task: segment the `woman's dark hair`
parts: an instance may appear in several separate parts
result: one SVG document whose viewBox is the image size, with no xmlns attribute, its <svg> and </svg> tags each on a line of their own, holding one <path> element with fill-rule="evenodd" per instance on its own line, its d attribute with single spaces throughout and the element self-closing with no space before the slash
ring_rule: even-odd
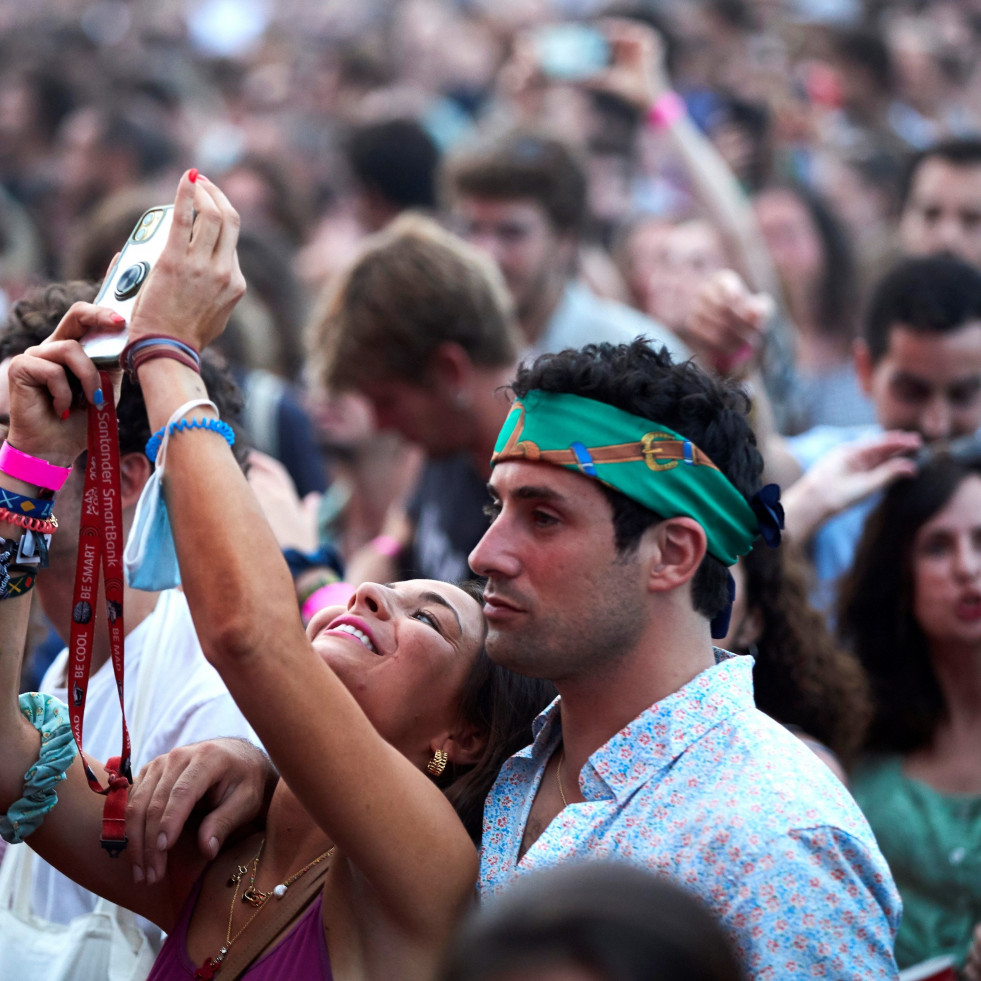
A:
<svg viewBox="0 0 981 981">
<path fill-rule="evenodd" d="M 784 725 L 796 727 L 823 743 L 847 766 L 862 744 L 871 713 L 867 681 L 860 665 L 852 655 L 836 644 L 823 615 L 809 602 L 807 578 L 802 557 L 790 545 L 775 549 L 757 547 L 740 560 L 746 582 L 747 610 L 757 610 L 763 629 L 755 645 L 754 690 L 757 707 Z"/>
<path fill-rule="evenodd" d="M 451 763 L 436 781 L 452 804 L 475 844 L 479 846 L 482 832 L 484 802 L 505 760 L 519 750 L 532 742 L 532 722 L 557 694 L 550 682 L 523 676 L 492 662 L 482 644 L 460 697 L 459 713 L 461 719 L 487 735 L 486 744 L 479 760 L 472 766 L 456 766 Z M 475 580 L 456 584 L 479 603 L 483 603 L 483 585 Z"/>
<path fill-rule="evenodd" d="M 981 455 L 976 448 L 961 458 L 944 453 L 921 466 L 915 477 L 895 483 L 866 522 L 851 571 L 843 581 L 839 597 L 838 626 L 841 636 L 859 658 L 869 677 L 875 710 L 865 748 L 875 751 L 905 753 L 929 745 L 946 712 L 944 698 L 929 655 L 928 642 L 914 616 L 913 547 L 918 530 L 947 504 L 968 475 L 981 475 Z"/>
<path fill-rule="evenodd" d="M 655 350 L 641 337 L 627 345 L 602 344 L 540 356 L 531 366 L 522 365 L 511 388 L 519 399 L 534 388 L 556 393 L 570 393 L 605 403 L 677 431 L 701 449 L 747 500 L 759 490 L 762 460 L 746 416 L 749 403 L 745 394 L 733 385 L 710 377 L 692 362 L 674 363 L 666 349 Z M 599 485 L 612 505 L 615 544 L 621 555 L 635 549 L 644 530 L 663 518 L 612 488 Z M 729 569 L 716 557 L 706 554 L 692 581 L 693 608 L 710 620 L 729 603 Z"/>
<path fill-rule="evenodd" d="M 859 289 L 857 265 L 850 235 L 827 199 L 814 190 L 797 183 L 774 184 L 764 190 L 785 191 L 795 196 L 804 207 L 820 241 L 822 261 L 822 270 L 811 298 L 811 308 L 816 324 L 824 336 L 850 341 L 856 334 L 858 321 Z"/>
<path fill-rule="evenodd" d="M 523 876 L 506 892 L 466 920 L 451 946 L 438 981 L 493 981 L 520 976 L 532 977 L 547 967 L 574 964 L 608 981 L 739 981 L 744 977 L 726 937 L 715 918 L 694 896 L 665 878 L 626 864 L 598 863 L 568 864 Z"/>
</svg>

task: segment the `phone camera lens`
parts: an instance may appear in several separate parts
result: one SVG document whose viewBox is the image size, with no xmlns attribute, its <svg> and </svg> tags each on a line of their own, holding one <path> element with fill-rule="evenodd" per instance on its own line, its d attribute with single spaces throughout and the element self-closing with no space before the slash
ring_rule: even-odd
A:
<svg viewBox="0 0 981 981">
<path fill-rule="evenodd" d="M 120 276 L 114 290 L 114 294 L 117 300 L 125 300 L 135 296 L 150 270 L 149 264 L 143 260 L 126 269 Z"/>
</svg>

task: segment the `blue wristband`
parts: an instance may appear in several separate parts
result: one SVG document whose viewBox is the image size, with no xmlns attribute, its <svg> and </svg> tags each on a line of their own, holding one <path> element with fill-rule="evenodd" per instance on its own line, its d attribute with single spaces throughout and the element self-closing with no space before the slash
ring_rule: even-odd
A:
<svg viewBox="0 0 981 981">
<path fill-rule="evenodd" d="M 222 420 L 207 418 L 202 419 L 180 420 L 170 424 L 168 431 L 170 435 L 179 432 L 194 429 L 210 430 L 223 436 L 229 446 L 233 446 L 235 441 L 235 435 L 232 427 Z M 146 445 L 145 454 L 155 464 L 162 444 L 166 427 L 162 427 L 150 437 Z"/>
</svg>

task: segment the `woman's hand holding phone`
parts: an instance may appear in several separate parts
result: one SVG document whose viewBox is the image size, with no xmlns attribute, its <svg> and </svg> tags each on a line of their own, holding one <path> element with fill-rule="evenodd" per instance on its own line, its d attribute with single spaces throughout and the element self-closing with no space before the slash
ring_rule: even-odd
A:
<svg viewBox="0 0 981 981">
<path fill-rule="evenodd" d="M 165 247 L 138 295 L 129 326 L 130 341 L 152 334 L 162 334 L 177 338 L 200 351 L 223 331 L 232 310 L 245 291 L 245 281 L 239 266 L 236 248 L 240 223 L 238 215 L 219 188 L 193 170 L 182 176 L 174 203 L 173 219 Z"/>
</svg>

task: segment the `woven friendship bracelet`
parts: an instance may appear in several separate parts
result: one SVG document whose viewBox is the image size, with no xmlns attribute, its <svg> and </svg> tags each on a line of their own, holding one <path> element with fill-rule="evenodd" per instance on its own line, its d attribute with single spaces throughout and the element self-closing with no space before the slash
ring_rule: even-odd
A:
<svg viewBox="0 0 981 981">
<path fill-rule="evenodd" d="M 235 435 L 231 426 L 219 419 L 206 418 L 204 419 L 180 420 L 163 427 L 152 435 L 147 443 L 145 452 L 148 458 L 155 463 L 165 434 L 170 435 L 180 432 L 195 429 L 209 430 L 220 434 L 230 447 L 234 445 Z"/>
<path fill-rule="evenodd" d="M 12 539 L 0 539 L 0 600 L 21 595 L 27 592 L 33 587 L 36 577 L 36 570 L 23 568 L 14 564 L 20 543 Z"/>
<path fill-rule="evenodd" d="M 0 487 L 0 507 L 16 514 L 22 514 L 26 517 L 45 520 L 51 516 L 54 504 L 54 498 L 32 498 L 18 494 Z"/>
</svg>

